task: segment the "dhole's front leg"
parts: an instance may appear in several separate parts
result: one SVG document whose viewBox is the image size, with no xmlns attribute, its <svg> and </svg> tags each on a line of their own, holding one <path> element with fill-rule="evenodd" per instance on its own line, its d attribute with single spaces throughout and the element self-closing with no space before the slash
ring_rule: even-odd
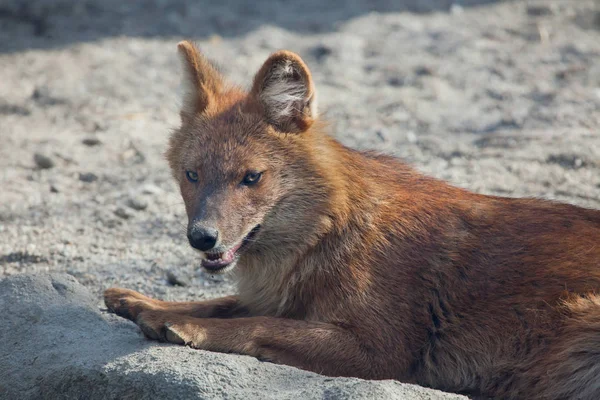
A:
<svg viewBox="0 0 600 400">
<path fill-rule="evenodd" d="M 136 322 L 147 337 L 156 340 L 188 345 L 193 348 L 222 352 L 230 352 L 253 356 L 263 360 L 284 364 L 328 375 L 339 376 L 377 377 L 381 372 L 367 356 L 362 349 L 356 336 L 349 331 L 333 324 L 271 317 L 252 317 L 229 319 L 208 318 L 204 319 L 166 312 L 156 311 L 145 311 L 139 314 Z"/>
<path fill-rule="evenodd" d="M 142 294 L 132 290 L 119 288 L 112 288 L 104 291 L 104 302 L 108 309 L 118 315 L 131 320 L 135 322 L 139 314 L 144 311 L 160 311 L 192 316 L 199 318 L 230 318 L 248 315 L 248 310 L 242 306 L 236 296 L 231 296 L 200 302 L 168 302 L 150 298 Z"/>
</svg>

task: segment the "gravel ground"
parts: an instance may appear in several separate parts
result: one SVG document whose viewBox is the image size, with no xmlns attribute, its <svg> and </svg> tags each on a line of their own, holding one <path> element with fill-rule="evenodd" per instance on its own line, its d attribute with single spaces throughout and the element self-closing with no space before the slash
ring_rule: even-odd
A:
<svg viewBox="0 0 600 400">
<path fill-rule="evenodd" d="M 268 54 L 283 47 L 300 53 L 313 71 L 324 117 L 331 121 L 331 133 L 347 145 L 397 154 L 422 171 L 475 191 L 499 195 L 544 197 L 600 209 L 600 2 L 584 0 L 560 1 L 349 1 L 342 7 L 335 1 L 226 2 L 214 7 L 195 1 L 17 1 L 3 0 L 0 9 L 0 278 L 24 272 L 68 272 L 99 297 L 104 288 L 116 285 L 136 289 L 150 295 L 179 300 L 213 297 L 234 290 L 227 279 L 217 280 L 198 272 L 199 261 L 186 241 L 184 208 L 163 158 L 168 131 L 178 124 L 178 67 L 174 45 L 183 38 L 194 38 L 204 52 L 221 66 L 224 73 L 245 87 Z"/>
</svg>

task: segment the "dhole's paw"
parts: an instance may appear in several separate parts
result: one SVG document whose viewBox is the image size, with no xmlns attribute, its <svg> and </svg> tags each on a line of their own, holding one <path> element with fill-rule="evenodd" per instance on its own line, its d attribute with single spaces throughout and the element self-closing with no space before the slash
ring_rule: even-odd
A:
<svg viewBox="0 0 600 400">
<path fill-rule="evenodd" d="M 140 313 L 146 310 L 155 310 L 157 301 L 132 290 L 119 288 L 112 288 L 106 290 L 104 293 L 104 301 L 109 311 L 113 312 L 122 317 L 135 321 Z"/>
<path fill-rule="evenodd" d="M 144 311 L 138 315 L 136 323 L 147 338 L 160 341 L 183 345 L 189 345 L 193 347 L 197 344 L 198 334 L 202 332 L 202 328 L 189 321 L 193 320 L 184 316 L 158 311 Z"/>
</svg>

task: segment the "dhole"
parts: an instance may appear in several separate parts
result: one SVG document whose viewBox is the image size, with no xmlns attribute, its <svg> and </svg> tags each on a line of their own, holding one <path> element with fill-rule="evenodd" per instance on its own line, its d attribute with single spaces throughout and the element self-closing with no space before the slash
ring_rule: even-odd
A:
<svg viewBox="0 0 600 400">
<path fill-rule="evenodd" d="M 298 55 L 284 50 L 271 55 L 257 73 L 249 93 L 228 84 L 189 41 L 177 45 L 183 66 L 185 94 L 181 111 L 181 127 L 172 134 L 167 157 L 183 197 L 188 217 L 188 239 L 201 252 L 203 268 L 214 273 L 232 270 L 239 283 L 239 295 L 201 302 L 168 302 L 151 299 L 128 289 L 108 289 L 104 299 L 110 310 L 137 323 L 148 338 L 214 351 L 239 353 L 332 376 L 351 376 L 372 379 L 394 379 L 444 390 L 505 399 L 600 399 L 600 240 L 600 211 L 535 199 L 514 199 L 476 194 L 422 175 L 393 157 L 348 149 L 329 136 L 317 117 L 316 94 L 310 71 Z"/>
</svg>

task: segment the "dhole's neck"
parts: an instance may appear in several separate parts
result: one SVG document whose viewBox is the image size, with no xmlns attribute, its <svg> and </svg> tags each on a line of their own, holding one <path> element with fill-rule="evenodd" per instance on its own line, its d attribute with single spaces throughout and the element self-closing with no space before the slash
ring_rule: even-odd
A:
<svg viewBox="0 0 600 400">
<path fill-rule="evenodd" d="M 298 220 L 291 219 L 285 229 L 297 230 L 293 236 L 294 240 L 281 242 L 281 236 L 274 232 L 267 245 L 262 249 L 243 259 L 244 265 L 236 272 L 240 294 L 249 305 L 258 313 L 277 314 L 285 313 L 294 307 L 293 300 L 286 294 L 296 292 L 295 286 L 307 280 L 315 271 L 329 269 L 333 261 L 328 259 L 334 252 L 329 252 L 323 259 L 321 248 L 326 241 L 336 242 L 336 237 L 344 236 L 344 231 L 355 231 L 348 226 L 361 224 L 354 221 L 372 212 L 373 206 L 365 194 L 370 192 L 367 181 L 356 168 L 361 163 L 356 157 L 361 155 L 351 151 L 332 138 L 319 131 L 310 130 L 301 142 L 303 159 L 296 168 L 305 168 L 305 183 L 300 190 L 304 193 L 302 203 L 311 204 L 314 208 L 304 210 L 305 215 L 297 215 Z M 340 251 L 341 247 L 334 251 Z"/>
<path fill-rule="evenodd" d="M 272 243 L 262 251 L 244 259 L 244 266 L 237 273 L 240 296 L 257 313 L 281 315 L 293 315 L 304 311 L 312 295 L 306 294 L 303 288 L 306 282 L 323 281 L 314 274 L 321 274 L 328 277 L 327 281 L 336 286 L 351 279 L 349 275 L 361 276 L 361 272 L 350 271 L 344 260 L 352 258 L 351 252 L 356 251 L 365 237 L 370 236 L 382 201 L 397 189 L 389 187 L 373 178 L 378 174 L 395 175 L 387 178 L 388 182 L 395 179 L 398 170 L 409 168 L 400 163 L 388 166 L 381 161 L 345 147 L 334 139 L 324 134 L 322 130 L 312 130 L 305 133 L 302 150 L 306 171 L 310 177 L 309 185 L 302 187 L 305 192 L 304 202 L 313 204 L 314 208 L 307 212 L 311 215 L 299 216 L 300 220 L 287 222 L 298 229 L 292 242 L 277 242 L 281 238 L 275 234 Z M 315 195 L 311 197 L 311 184 L 315 187 Z M 323 187 L 327 195 L 323 199 Z M 346 283 L 343 287 L 355 287 Z"/>
<path fill-rule="evenodd" d="M 311 145 L 313 149 L 311 155 L 320 179 L 322 179 L 329 190 L 329 201 L 327 207 L 327 212 L 331 219 L 333 229 L 343 231 L 355 219 L 362 219 L 375 211 L 378 202 L 378 198 L 382 191 L 376 180 L 370 178 L 374 171 L 379 168 L 374 165 L 375 160 L 369 158 L 357 151 L 347 148 L 330 136 L 320 133 L 313 136 Z"/>
</svg>

